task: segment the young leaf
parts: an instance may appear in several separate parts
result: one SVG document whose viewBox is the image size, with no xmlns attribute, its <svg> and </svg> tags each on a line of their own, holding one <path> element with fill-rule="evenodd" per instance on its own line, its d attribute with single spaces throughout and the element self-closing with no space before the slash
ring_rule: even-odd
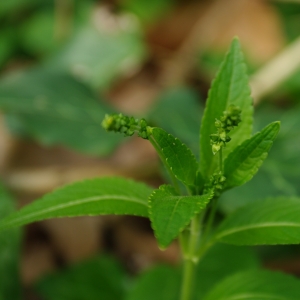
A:
<svg viewBox="0 0 300 300">
<path fill-rule="evenodd" d="M 0 230 L 3 229 L 18 226 L 45 219 L 60 217 L 70 217 L 88 215 L 113 214 L 119 214 L 134 215 L 148 217 L 148 208 L 147 201 L 152 189 L 144 184 L 121 178 L 98 178 L 75 183 L 58 189 L 53 192 L 46 195 L 42 198 L 28 205 L 4 219 L 0 223 Z"/>
<path fill-rule="evenodd" d="M 198 164 L 195 157 L 192 153 L 190 149 L 177 138 L 160 128 L 156 127 L 152 129 L 149 140 L 153 145 L 157 151 L 163 161 L 168 167 L 169 171 L 179 180 L 188 185 L 193 185 L 195 180 L 196 174 L 198 168 Z"/>
<path fill-rule="evenodd" d="M 231 140 L 223 151 L 223 160 L 238 145 L 251 136 L 253 117 L 252 118 L 253 112 L 252 101 L 248 84 L 248 80 L 239 41 L 235 38 L 231 45 L 231 47 L 214 81 L 210 90 L 200 130 L 200 170 L 205 178 L 213 174 L 216 168 L 218 159 L 217 157 L 213 155 L 210 143 L 210 135 L 215 132 L 215 119 L 220 117 L 229 105 L 234 105 L 239 107 L 242 111 L 241 116 L 242 122 L 235 129 L 230 132 Z"/>
<path fill-rule="evenodd" d="M 300 199 L 290 198 L 292 199 L 284 199 L 281 197 L 278 199 L 268 199 L 251 203 L 237 210 L 231 215 L 223 221 L 217 230 L 215 238 L 223 242 L 238 245 L 262 245 L 266 244 L 270 245 L 277 244 L 300 244 Z"/>
<path fill-rule="evenodd" d="M 291 300 L 300 299 L 300 281 L 289 275 L 267 271 L 254 270 L 252 271 L 241 272 L 227 278 L 215 286 L 212 290 L 203 300 L 255 300 Z"/>
<path fill-rule="evenodd" d="M 178 196 L 174 188 L 169 185 L 162 185 L 159 189 L 154 191 L 149 198 L 149 215 L 155 235 L 161 248 L 166 248 L 189 223 L 194 215 L 204 209 L 213 195 L 211 193 L 200 196 Z"/>
<path fill-rule="evenodd" d="M 249 139 L 244 141 L 242 144 L 235 148 L 233 152 L 229 154 L 224 164 L 224 175 L 226 178 L 225 184 L 227 189 L 244 184 L 248 181 L 254 176 L 265 159 L 266 158 L 275 138 L 276 138 L 280 128 L 280 122 L 274 122 L 265 127 L 262 131 L 256 134 Z"/>
</svg>

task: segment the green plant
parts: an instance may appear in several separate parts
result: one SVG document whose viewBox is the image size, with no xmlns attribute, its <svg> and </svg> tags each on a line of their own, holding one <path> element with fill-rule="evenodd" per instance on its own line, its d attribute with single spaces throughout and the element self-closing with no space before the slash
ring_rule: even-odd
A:
<svg viewBox="0 0 300 300">
<path fill-rule="evenodd" d="M 216 224 L 216 211 L 220 195 L 229 189 L 245 184 L 254 176 L 265 159 L 280 129 L 279 122 L 271 123 L 259 132 L 252 136 L 253 107 L 243 59 L 238 40 L 234 39 L 230 49 L 210 90 L 200 130 L 200 159 L 199 163 L 191 150 L 177 138 L 160 128 L 149 126 L 144 119 L 140 120 L 120 114 L 107 115 L 102 123 L 105 129 L 122 133 L 126 136 L 131 136 L 136 132 L 139 136 L 150 141 L 157 152 L 168 172 L 172 184 L 165 184 L 154 190 L 145 184 L 122 178 L 101 178 L 82 181 L 59 189 L 3 219 L 0 223 L 1 230 L 48 218 L 70 216 L 109 214 L 123 214 L 140 216 L 149 218 L 159 245 L 163 250 L 178 236 L 181 246 L 183 262 L 181 291 L 178 300 L 200 299 L 210 300 L 233 299 L 300 299 L 299 282 L 289 276 L 265 271 L 254 270 L 240 273 L 226 279 L 206 293 L 203 299 L 195 292 L 194 283 L 197 273 L 197 267 L 211 247 L 219 242 L 237 245 L 252 245 L 295 244 L 300 243 L 300 223 L 299 218 L 300 208 L 299 199 L 267 199 L 246 205 L 223 220 L 220 224 Z M 130 295 L 127 299 L 141 299 L 141 296 Z M 177 277 L 174 277 L 173 290 L 176 290 Z M 148 280 L 155 282 L 155 275 Z M 148 290 L 145 286 L 144 291 L 146 296 Z M 165 269 L 163 274 L 170 274 Z"/>
</svg>

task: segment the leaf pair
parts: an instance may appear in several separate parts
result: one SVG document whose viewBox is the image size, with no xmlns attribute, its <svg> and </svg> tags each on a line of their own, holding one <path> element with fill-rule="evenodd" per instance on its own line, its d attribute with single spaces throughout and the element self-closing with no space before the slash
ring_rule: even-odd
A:
<svg viewBox="0 0 300 300">
<path fill-rule="evenodd" d="M 223 151 L 224 160 L 232 150 L 243 141 L 251 136 L 253 119 L 253 109 L 252 102 L 246 69 L 244 64 L 243 57 L 238 39 L 234 39 L 230 49 L 210 89 L 200 130 L 200 168 L 203 178 L 209 178 L 216 170 L 218 161 L 218 157 L 214 156 L 211 149 L 210 140 L 210 135 L 215 132 L 215 120 L 220 118 L 225 110 L 231 105 L 235 105 L 241 109 L 241 118 L 242 122 L 234 129 L 230 133 L 231 140 Z"/>
<path fill-rule="evenodd" d="M 13 227 L 20 226 L 45 219 L 59 217 L 71 217 L 87 215 L 115 214 L 132 215 L 148 217 L 148 205 L 147 201 L 152 189 L 144 184 L 121 178 L 99 178 L 75 183 L 56 190 L 50 193 L 0 221 L 0 230 Z M 173 188 L 169 186 L 164 186 L 152 193 L 150 200 L 150 212 L 154 227 L 159 241 L 162 247 L 166 247 L 184 228 L 195 214 L 205 207 L 212 195 L 196 196 L 178 196 Z"/>
<path fill-rule="evenodd" d="M 279 122 L 272 123 L 266 127 L 259 133 L 251 137 L 253 118 L 253 109 L 248 80 L 242 54 L 238 40 L 234 38 L 230 49 L 214 81 L 210 90 L 204 114 L 200 131 L 200 163 L 199 167 L 202 174 L 203 178 L 207 179 L 218 169 L 218 156 L 214 156 L 211 149 L 210 140 L 210 135 L 215 132 L 215 120 L 219 118 L 230 105 L 238 106 L 241 110 L 241 116 L 242 122 L 234 129 L 229 133 L 231 140 L 223 150 L 222 154 L 224 162 L 224 175 L 226 178 L 225 189 L 229 189 L 243 184 L 250 180 L 256 173 L 266 157 L 278 133 L 280 126 Z"/>
</svg>

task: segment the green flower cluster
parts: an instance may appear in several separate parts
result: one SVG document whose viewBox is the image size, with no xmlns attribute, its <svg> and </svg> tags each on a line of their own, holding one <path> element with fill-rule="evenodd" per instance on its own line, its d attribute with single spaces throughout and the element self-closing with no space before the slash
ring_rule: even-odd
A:
<svg viewBox="0 0 300 300">
<path fill-rule="evenodd" d="M 124 134 L 124 136 L 131 136 L 136 132 L 137 132 L 139 136 L 145 139 L 149 139 L 150 130 L 151 132 L 150 128 L 145 120 L 146 119 L 136 119 L 133 117 L 129 117 L 124 115 L 120 113 L 121 114 L 116 114 L 106 115 L 102 122 L 102 127 L 108 131 L 110 131 L 119 132 Z"/>
<path fill-rule="evenodd" d="M 212 151 L 214 155 L 223 147 L 227 146 L 226 145 L 231 139 L 228 134 L 235 127 L 241 122 L 241 109 L 238 107 L 234 105 L 230 105 L 227 110 L 223 112 L 223 114 L 220 119 L 221 120 L 216 119 L 215 124 L 216 129 L 217 127 L 217 133 L 215 134 L 211 134 L 210 137 L 212 147 Z"/>
<path fill-rule="evenodd" d="M 216 196 L 218 196 L 220 192 L 224 187 L 225 181 L 226 181 L 226 177 L 224 177 L 221 171 L 220 172 L 216 172 L 211 175 L 208 182 L 205 185 L 205 191 L 208 192 L 208 191 L 213 189 Z"/>
</svg>

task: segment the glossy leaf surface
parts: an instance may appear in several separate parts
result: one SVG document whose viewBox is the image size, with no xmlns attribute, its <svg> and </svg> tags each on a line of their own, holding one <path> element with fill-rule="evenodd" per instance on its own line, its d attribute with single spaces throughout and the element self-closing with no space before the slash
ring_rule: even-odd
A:
<svg viewBox="0 0 300 300">
<path fill-rule="evenodd" d="M 152 133 L 149 139 L 150 141 L 158 152 L 159 155 L 163 161 L 168 167 L 169 171 L 179 180 L 188 185 L 193 185 L 196 177 L 196 172 L 198 168 L 198 164 L 195 157 L 192 153 L 190 149 L 177 138 L 160 128 L 156 127 L 152 129 Z"/>
<path fill-rule="evenodd" d="M 249 139 L 244 141 L 243 143 L 236 148 L 229 155 L 225 161 L 224 166 L 224 175 L 226 178 L 226 188 L 230 188 L 241 185 L 245 183 L 251 179 L 256 173 L 263 162 L 268 155 L 268 152 L 272 146 L 273 142 L 276 138 L 280 128 L 280 122 L 275 122 L 270 124 L 261 131 Z"/>
<path fill-rule="evenodd" d="M 94 94 L 85 86 L 78 82 L 68 75 L 44 69 L 35 69 L 23 73 L 13 74 L 11 76 L 4 78 L 0 81 L 0 107 L 5 113 L 10 115 L 23 133 L 47 145 L 64 145 L 90 154 L 101 155 L 109 153 L 120 141 L 121 137 L 117 135 L 108 135 L 101 126 L 101 123 L 105 113 L 113 111 L 102 102 L 97 100 Z"/>
<path fill-rule="evenodd" d="M 0 222 L 0 229 L 18 226 L 45 219 L 60 217 L 69 217 L 89 215 L 118 214 L 132 215 L 148 217 L 148 206 L 147 201 L 152 189 L 144 184 L 121 178 L 98 178 L 75 183 L 58 189 L 53 192 L 46 195 L 42 198 L 24 207 L 20 210 L 9 216 Z"/>
<path fill-rule="evenodd" d="M 231 47 L 215 79 L 212 84 L 209 94 L 200 130 L 200 168 L 202 175 L 206 178 L 213 173 L 216 168 L 218 160 L 218 157 L 213 155 L 210 143 L 210 134 L 216 133 L 215 122 L 215 118 L 219 119 L 228 106 L 232 104 L 238 106 L 242 111 L 241 115 L 242 121 L 237 128 L 236 128 L 229 134 L 232 139 L 227 145 L 223 152 L 223 160 L 238 145 L 251 136 L 252 128 L 252 117 L 253 113 L 252 100 L 250 96 L 250 90 L 248 84 L 248 80 L 239 41 L 235 38 L 231 45 Z"/>
<path fill-rule="evenodd" d="M 293 277 L 285 274 L 278 273 L 267 271 L 260 271 L 253 271 L 238 273 L 225 279 L 225 280 L 215 286 L 209 294 L 203 300 L 247 300 L 291 300 L 300 299 L 300 281 Z"/>
<path fill-rule="evenodd" d="M 289 199 L 280 197 L 279 199 L 269 199 L 261 201 L 257 201 L 249 204 L 237 210 L 223 221 L 217 230 L 216 237 L 219 241 L 237 245 L 257 245 L 290 244 L 300 244 L 300 199 L 293 198 Z"/>
<path fill-rule="evenodd" d="M 178 196 L 174 188 L 169 185 L 164 185 L 152 193 L 149 199 L 149 215 L 155 235 L 161 247 L 163 248 L 167 247 L 190 222 L 194 215 L 204 209 L 213 195 L 211 194 L 207 194 L 200 196 Z"/>
</svg>

